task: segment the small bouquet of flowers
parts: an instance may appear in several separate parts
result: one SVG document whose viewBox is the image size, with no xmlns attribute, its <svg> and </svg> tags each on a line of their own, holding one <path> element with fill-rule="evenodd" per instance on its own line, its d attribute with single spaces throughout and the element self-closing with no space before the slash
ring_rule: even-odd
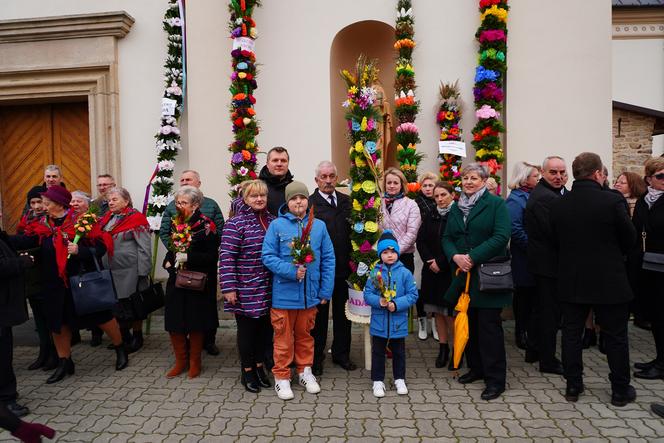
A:
<svg viewBox="0 0 664 443">
<path fill-rule="evenodd" d="M 378 290 L 381 295 L 388 303 L 394 299 L 396 295 L 396 283 L 392 283 L 391 285 L 386 284 L 383 275 L 382 270 L 382 266 L 377 266 L 372 273 L 370 278 L 371 278 L 375 288 Z M 388 271 L 388 280 L 391 281 L 391 271 Z"/>
<path fill-rule="evenodd" d="M 314 261 L 314 256 L 313 251 L 310 245 L 310 236 L 314 218 L 314 208 L 312 204 L 308 216 L 308 221 L 300 236 L 294 237 L 291 243 L 291 255 L 293 258 L 293 263 L 299 266 L 303 266 Z"/>
<path fill-rule="evenodd" d="M 97 221 L 97 214 L 90 209 L 80 216 L 74 226 L 75 238 L 74 236 L 73 243 L 77 245 L 80 240 L 91 232 L 93 228 Z M 71 255 L 70 253 L 67 257 L 69 259 Z"/>
<path fill-rule="evenodd" d="M 186 253 L 191 245 L 192 239 L 191 230 L 191 226 L 187 223 L 180 222 L 179 218 L 177 217 L 173 219 L 173 223 L 171 233 L 171 248 L 174 252 L 178 253 Z"/>
</svg>

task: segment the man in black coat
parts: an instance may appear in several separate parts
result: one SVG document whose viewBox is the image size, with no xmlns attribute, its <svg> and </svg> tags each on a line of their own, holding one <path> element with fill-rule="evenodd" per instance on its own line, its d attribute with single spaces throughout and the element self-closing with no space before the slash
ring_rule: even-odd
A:
<svg viewBox="0 0 664 443">
<path fill-rule="evenodd" d="M 33 258 L 27 255 L 18 255 L 9 242 L 7 235 L 4 231 L 0 231 L 0 282 L 1 280 L 0 290 L 0 403 L 6 405 L 8 409 L 18 417 L 29 414 L 28 408 L 20 405 L 16 402 L 18 396 L 17 391 L 16 379 L 13 369 L 13 342 L 12 327 L 19 325 L 28 320 L 28 315 L 26 301 L 24 271 L 33 265 Z"/>
<path fill-rule="evenodd" d="M 582 153 L 575 158 L 572 169 L 575 180 L 571 192 L 552 204 L 550 213 L 551 233 L 558 251 L 558 293 L 563 315 L 562 350 L 564 373 L 567 383 L 565 398 L 570 401 L 576 401 L 583 390 L 582 334 L 589 311 L 593 309 L 603 335 L 610 372 L 609 378 L 612 386 L 612 405 L 623 406 L 636 399 L 636 393 L 630 384 L 628 333 L 629 302 L 633 297 L 625 265 L 625 257 L 636 241 L 636 233 L 621 195 L 603 191 L 602 163 L 600 157 L 593 153 Z"/>
<path fill-rule="evenodd" d="M 337 182 L 337 170 L 334 164 L 328 161 L 323 161 L 317 166 L 315 180 L 318 187 L 311 195 L 309 201 L 314 205 L 315 217 L 325 222 L 326 226 L 334 247 L 336 262 L 334 290 L 332 295 L 333 325 L 332 361 L 350 372 L 358 367 L 349 359 L 351 337 L 351 323 L 345 316 L 345 306 L 348 299 L 348 287 L 346 281 L 350 272 L 349 266 L 351 247 L 349 222 L 351 207 L 351 201 L 349 197 L 336 191 L 335 186 Z M 312 368 L 314 375 L 322 375 L 328 329 L 329 304 L 320 304 L 318 309 L 315 326 L 311 333 L 315 340 L 314 353 L 314 362 Z"/>
<path fill-rule="evenodd" d="M 282 147 L 274 147 L 268 151 L 266 164 L 261 170 L 258 177 L 265 182 L 268 188 L 268 195 L 267 208 L 270 213 L 278 218 L 278 210 L 285 202 L 285 189 L 287 185 L 293 181 L 293 176 L 289 169 L 289 155 L 287 150 Z"/>
<path fill-rule="evenodd" d="M 560 312 L 556 295 L 557 260 L 551 239 L 549 213 L 551 205 L 565 193 L 565 184 L 567 176 L 565 160 L 560 157 L 553 156 L 545 158 L 542 167 L 542 178 L 530 194 L 524 214 L 524 225 L 528 238 L 527 252 L 528 260 L 528 271 L 535 276 L 537 300 L 528 332 L 528 342 L 525 361 L 531 363 L 539 360 L 539 370 L 544 373 L 563 374 L 562 364 L 556 357 L 556 339 L 560 318 Z"/>
</svg>

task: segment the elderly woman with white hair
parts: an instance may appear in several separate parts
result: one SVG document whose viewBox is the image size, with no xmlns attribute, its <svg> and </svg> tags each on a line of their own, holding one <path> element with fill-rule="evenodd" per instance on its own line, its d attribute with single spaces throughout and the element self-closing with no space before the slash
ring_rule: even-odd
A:
<svg viewBox="0 0 664 443">
<path fill-rule="evenodd" d="M 478 380 L 484 380 L 486 387 L 480 396 L 484 400 L 491 400 L 497 398 L 504 392 L 506 383 L 506 357 L 501 316 L 502 308 L 511 303 L 511 292 L 507 290 L 499 292 L 488 292 L 480 288 L 479 268 L 483 264 L 505 257 L 511 232 L 510 216 L 504 201 L 487 190 L 486 183 L 489 176 L 487 169 L 479 163 L 471 163 L 462 170 L 462 192 L 459 199 L 450 210 L 443 238 L 443 249 L 447 259 L 451 261 L 453 276 L 459 269 L 461 274 L 454 278 L 445 296 L 446 300 L 454 306 L 465 286 L 466 274 L 470 274 L 470 303 L 468 311 L 469 329 L 469 341 L 465 350 L 470 371 L 459 378 L 460 383 L 471 383 Z"/>
<path fill-rule="evenodd" d="M 130 296 L 140 290 L 146 289 L 149 284 L 148 277 L 151 273 L 152 263 L 150 244 L 151 240 L 148 221 L 141 212 L 133 208 L 131 196 L 125 188 L 115 187 L 107 192 L 109 211 L 100 219 L 99 223 L 108 252 L 104 259 L 104 266 L 111 270 L 118 300 L 116 315 L 120 324 L 124 343 L 130 353 L 135 352 L 143 346 L 142 325 L 142 318 L 135 318 L 130 301 Z M 133 330 L 133 335 L 129 331 L 130 322 Z"/>
<path fill-rule="evenodd" d="M 507 208 L 510 214 L 512 230 L 510 248 L 512 259 L 512 268 L 515 290 L 513 301 L 513 308 L 515 320 L 515 339 L 517 347 L 525 350 L 527 346 L 527 331 L 534 327 L 529 323 L 534 319 L 532 315 L 537 299 L 536 289 L 534 276 L 527 271 L 527 248 L 528 238 L 523 222 L 526 205 L 531 192 L 538 183 L 540 176 L 540 170 L 538 166 L 523 162 L 517 162 L 514 167 L 513 173 L 508 185 L 511 191 L 506 201 Z"/>
<path fill-rule="evenodd" d="M 201 354 L 203 346 L 204 332 L 218 327 L 216 297 L 217 287 L 216 283 L 219 241 L 217 229 L 213 220 L 201 213 L 200 208 L 203 201 L 203 193 L 195 186 L 182 186 L 175 195 L 175 201 L 177 212 L 171 223 L 171 240 L 168 252 L 164 261 L 164 267 L 169 273 L 165 298 L 165 328 L 169 333 L 175 357 L 175 366 L 165 375 L 170 378 L 180 375 L 187 365 L 187 353 L 189 357 L 188 378 L 197 378 L 201 371 Z M 182 269 L 205 274 L 206 278 L 201 288 L 189 287 L 178 287 L 176 283 L 177 275 Z M 190 347 L 187 351 L 187 338 Z"/>
</svg>

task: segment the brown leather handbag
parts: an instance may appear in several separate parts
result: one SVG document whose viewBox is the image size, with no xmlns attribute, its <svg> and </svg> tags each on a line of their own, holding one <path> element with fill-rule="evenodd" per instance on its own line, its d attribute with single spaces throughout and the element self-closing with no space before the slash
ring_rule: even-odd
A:
<svg viewBox="0 0 664 443">
<path fill-rule="evenodd" d="M 175 283 L 175 287 L 183 289 L 188 289 L 193 291 L 197 291 L 201 292 L 205 290 L 207 279 L 207 274 L 202 272 L 193 271 L 181 269 L 177 271 Z"/>
</svg>

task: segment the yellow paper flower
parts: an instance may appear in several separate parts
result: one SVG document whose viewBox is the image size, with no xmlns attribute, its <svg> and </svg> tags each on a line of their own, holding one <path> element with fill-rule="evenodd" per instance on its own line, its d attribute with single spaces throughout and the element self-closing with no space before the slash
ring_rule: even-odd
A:
<svg viewBox="0 0 664 443">
<path fill-rule="evenodd" d="M 397 147 L 397 151 L 400 151 L 404 149 L 404 147 L 400 144 L 398 144 Z"/>
<path fill-rule="evenodd" d="M 241 79 L 247 78 L 246 77 L 247 74 L 245 72 L 241 72 L 237 74 L 237 77 Z"/>
<path fill-rule="evenodd" d="M 354 199 L 353 202 L 353 209 L 356 211 L 360 211 L 362 210 L 362 206 L 361 205 L 357 199 Z"/>
<path fill-rule="evenodd" d="M 448 138 L 448 134 L 444 132 L 442 132 L 440 136 L 440 140 L 446 140 Z"/>
<path fill-rule="evenodd" d="M 361 132 L 362 131 L 366 131 L 368 126 L 367 124 L 367 120 L 366 116 L 362 119 L 360 127 Z"/>
<path fill-rule="evenodd" d="M 372 233 L 377 232 L 378 228 L 378 226 L 376 222 L 370 221 L 366 221 L 364 227 L 367 232 L 371 232 Z"/>
<path fill-rule="evenodd" d="M 357 87 L 356 86 L 352 86 L 348 89 L 348 93 L 352 95 L 356 94 L 358 91 Z"/>
<path fill-rule="evenodd" d="M 353 286 L 356 291 L 362 291 L 362 289 L 357 283 L 353 283 Z"/>
<path fill-rule="evenodd" d="M 358 155 L 355 160 L 355 165 L 359 168 L 365 167 L 367 165 L 365 161 L 360 157 Z"/>
<path fill-rule="evenodd" d="M 376 190 L 376 186 L 375 182 L 368 180 L 364 181 L 361 186 L 364 191 L 369 194 L 373 194 Z"/>
<path fill-rule="evenodd" d="M 493 5 L 488 9 L 484 11 L 481 16 L 481 21 L 482 21 L 489 15 L 493 15 L 499 20 L 505 22 L 507 21 L 508 11 L 502 8 L 498 8 L 497 5 Z"/>
<path fill-rule="evenodd" d="M 358 153 L 363 152 L 364 148 L 364 147 L 361 141 L 357 141 L 355 145 L 355 149 Z"/>
<path fill-rule="evenodd" d="M 359 247 L 355 241 L 351 240 L 352 247 L 353 251 L 358 251 L 359 249 Z"/>
<path fill-rule="evenodd" d="M 374 206 L 373 204 L 374 209 L 376 209 L 380 207 L 381 201 L 380 197 L 376 197 L 374 201 Z"/>
<path fill-rule="evenodd" d="M 362 188 L 362 184 L 358 182 L 354 183 L 352 188 L 353 192 L 357 192 Z"/>
</svg>

